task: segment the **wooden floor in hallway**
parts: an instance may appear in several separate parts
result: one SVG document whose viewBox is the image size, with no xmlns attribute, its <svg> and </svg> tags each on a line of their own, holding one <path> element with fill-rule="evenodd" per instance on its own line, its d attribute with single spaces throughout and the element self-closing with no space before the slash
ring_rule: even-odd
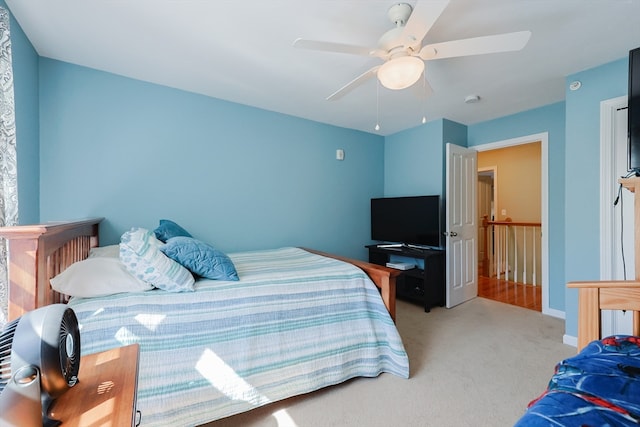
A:
<svg viewBox="0 0 640 427">
<path fill-rule="evenodd" d="M 478 276 L 478 296 L 497 301 L 541 312 L 542 310 L 542 299 L 541 286 L 536 286 L 481 276 Z"/>
</svg>

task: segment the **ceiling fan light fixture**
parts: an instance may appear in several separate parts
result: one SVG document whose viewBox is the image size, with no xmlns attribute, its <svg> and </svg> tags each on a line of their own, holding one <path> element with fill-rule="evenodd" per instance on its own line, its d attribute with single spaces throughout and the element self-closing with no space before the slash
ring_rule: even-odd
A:
<svg viewBox="0 0 640 427">
<path fill-rule="evenodd" d="M 414 84 L 420 77 L 424 71 L 425 66 L 423 61 L 420 58 L 411 56 L 405 56 L 391 59 L 384 63 L 378 70 L 377 75 L 379 80 L 382 85 L 389 89 L 398 90 L 407 88 Z"/>
</svg>

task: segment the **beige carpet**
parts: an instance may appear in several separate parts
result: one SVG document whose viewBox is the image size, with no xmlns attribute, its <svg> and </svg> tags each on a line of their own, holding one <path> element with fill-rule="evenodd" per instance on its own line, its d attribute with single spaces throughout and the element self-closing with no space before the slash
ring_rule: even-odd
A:
<svg viewBox="0 0 640 427">
<path fill-rule="evenodd" d="M 525 410 L 527 403 L 543 392 L 557 361 L 575 354 L 575 348 L 562 344 L 564 321 L 532 311 L 480 298 L 477 298 L 452 309 L 437 308 L 426 314 L 420 306 L 398 301 L 397 324 L 410 359 L 411 377 L 407 380 L 386 373 L 376 378 L 357 378 L 346 383 L 303 396 L 276 403 L 209 424 L 210 427 L 246 426 L 252 427 L 399 426 L 467 426 L 480 427 L 512 426 Z"/>
</svg>

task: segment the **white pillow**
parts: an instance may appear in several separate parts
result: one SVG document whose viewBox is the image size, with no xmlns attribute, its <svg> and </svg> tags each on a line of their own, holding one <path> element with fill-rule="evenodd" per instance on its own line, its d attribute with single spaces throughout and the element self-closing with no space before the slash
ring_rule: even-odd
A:
<svg viewBox="0 0 640 427">
<path fill-rule="evenodd" d="M 89 253 L 88 258 L 97 257 L 112 257 L 119 258 L 119 244 L 111 245 L 100 247 L 95 247 L 90 249 Z"/>
<path fill-rule="evenodd" d="M 125 292 L 140 292 L 149 290 L 154 288 L 131 275 L 118 258 L 106 257 L 93 257 L 75 263 L 49 281 L 53 289 L 66 295 L 78 297 L 91 297 L 108 295 Z"/>
<path fill-rule="evenodd" d="M 171 292 L 193 291 L 195 281 L 191 273 L 184 267 L 161 252 L 159 248 L 164 244 L 156 238 L 153 232 L 142 228 L 133 228 L 129 231 L 124 233 L 121 238 L 120 249 L 120 259 L 130 273 L 136 277 L 158 288 Z"/>
</svg>

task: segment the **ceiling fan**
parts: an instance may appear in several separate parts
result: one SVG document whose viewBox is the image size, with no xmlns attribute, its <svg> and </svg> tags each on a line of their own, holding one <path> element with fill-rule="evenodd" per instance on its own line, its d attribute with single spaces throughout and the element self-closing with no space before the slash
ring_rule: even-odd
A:
<svg viewBox="0 0 640 427">
<path fill-rule="evenodd" d="M 382 85 L 390 89 L 398 90 L 407 88 L 415 84 L 424 72 L 425 66 L 424 61 L 447 58 L 521 50 L 527 43 L 531 35 L 531 31 L 523 31 L 422 45 L 423 39 L 447 6 L 450 1 L 444 0 L 440 2 L 428 1 L 416 2 L 415 8 L 405 2 L 392 5 L 388 11 L 388 18 L 395 24 L 395 28 L 388 31 L 380 38 L 376 49 L 339 43 L 309 40 L 299 38 L 294 41 L 293 47 L 322 51 L 351 54 L 381 58 L 385 63 L 372 67 L 330 95 L 326 100 L 336 100 L 373 77 L 377 77 Z M 431 89 L 424 77 L 425 92 L 429 93 Z"/>
</svg>

